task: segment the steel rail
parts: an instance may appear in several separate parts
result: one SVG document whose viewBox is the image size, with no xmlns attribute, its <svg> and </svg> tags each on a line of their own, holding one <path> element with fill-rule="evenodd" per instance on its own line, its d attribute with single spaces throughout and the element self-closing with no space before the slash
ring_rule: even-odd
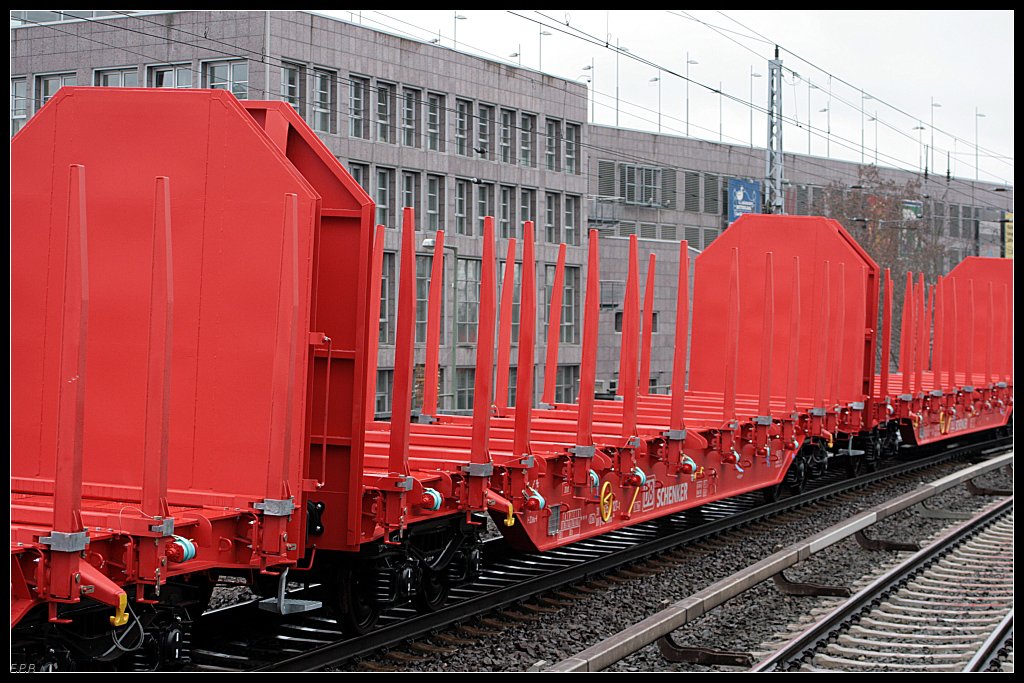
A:
<svg viewBox="0 0 1024 683">
<path fill-rule="evenodd" d="M 873 581 L 867 586 L 780 649 L 754 666 L 750 671 L 755 672 L 787 671 L 810 655 L 840 628 L 878 599 L 882 598 L 898 588 L 917 572 L 949 552 L 960 542 L 973 535 L 1013 507 L 1013 496 L 992 506 L 972 518 L 948 531 L 934 542 Z"/>
<path fill-rule="evenodd" d="M 974 656 L 963 669 L 963 672 L 984 672 L 989 670 L 992 663 L 996 661 L 1000 655 L 1000 651 L 1013 636 L 1013 611 L 1012 609 L 982 645 Z"/>
</svg>

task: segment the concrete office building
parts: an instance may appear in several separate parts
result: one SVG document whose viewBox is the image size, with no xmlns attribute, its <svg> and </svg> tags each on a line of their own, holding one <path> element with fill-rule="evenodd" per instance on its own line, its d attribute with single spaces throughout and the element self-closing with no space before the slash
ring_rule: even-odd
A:
<svg viewBox="0 0 1024 683">
<path fill-rule="evenodd" d="M 586 85 L 303 11 L 229 12 L 11 11 L 11 135 L 63 85 L 223 88 L 244 99 L 282 99 L 294 106 L 377 203 L 377 222 L 388 227 L 383 271 L 377 413 L 390 413 L 400 207 L 414 206 L 423 240 L 439 229 L 446 232 L 445 294 L 441 357 L 442 408 L 468 411 L 472 402 L 483 215 L 496 217 L 497 252 L 503 261 L 509 237 L 521 238 L 523 220 L 536 221 L 538 309 L 537 396 L 542 386 L 548 300 L 560 241 L 568 244 L 555 400 L 575 401 L 580 368 L 587 228 L 597 228 L 602 236 L 602 330 L 598 379 L 610 390 L 618 374 L 617 314 L 621 314 L 627 237 L 635 233 L 641 240 L 642 284 L 648 252 L 658 254 L 655 335 L 673 335 L 679 239 L 700 250 L 727 226 L 727 178 L 758 178 L 764 175 L 764 150 L 588 124 Z M 1012 188 L 932 178 L 921 190 L 924 218 L 943 233 L 950 264 L 969 254 L 992 252 L 1004 212 L 1012 210 Z M 858 164 L 786 154 L 787 212 L 816 213 L 829 183 L 856 186 Z M 424 245 L 417 258 L 417 362 L 422 362 L 431 251 Z M 671 343 L 656 344 L 650 380 L 656 391 L 667 385 L 671 374 Z M 882 168 L 882 175 L 902 185 L 916 174 Z M 513 316 L 514 343 L 518 338 L 518 297 Z"/>
</svg>

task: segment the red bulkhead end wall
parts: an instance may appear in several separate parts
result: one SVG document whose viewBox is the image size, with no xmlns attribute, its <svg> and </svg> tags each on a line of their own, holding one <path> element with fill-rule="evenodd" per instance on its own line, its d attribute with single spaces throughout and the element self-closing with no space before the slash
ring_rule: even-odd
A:
<svg viewBox="0 0 1024 683">
<path fill-rule="evenodd" d="M 726 331 L 729 309 L 727 280 L 734 248 L 739 250 L 740 278 L 740 325 L 737 394 L 752 397 L 758 394 L 760 383 L 766 252 L 773 252 L 775 301 L 772 347 L 775 361 L 770 374 L 770 395 L 778 401 L 785 397 L 794 299 L 793 286 L 794 257 L 799 257 L 800 308 L 799 345 L 796 392 L 800 411 L 809 408 L 819 373 L 825 377 L 826 403 L 836 398 L 844 404 L 864 399 L 872 371 L 875 334 L 865 335 L 865 330 L 874 328 L 877 314 L 878 267 L 836 221 L 819 217 L 750 214 L 741 217 L 695 259 L 692 344 L 689 374 L 689 390 L 720 393 L 724 385 L 727 347 Z M 844 323 L 837 390 L 830 385 L 835 374 L 826 366 L 820 333 L 828 331 L 828 359 L 834 354 L 841 297 Z M 827 331 L 821 318 L 825 275 L 825 261 L 829 261 L 829 298 L 831 323 Z M 845 287 L 839 287 L 841 271 Z"/>
<path fill-rule="evenodd" d="M 1004 372 L 1012 385 L 1013 373 L 1013 322 L 1014 302 L 1013 259 L 973 257 L 964 258 L 946 277 L 956 281 L 956 303 L 958 332 L 956 336 L 955 359 L 955 372 L 964 373 L 967 368 L 967 358 L 971 341 L 968 335 L 973 336 L 972 367 L 973 381 L 961 376 L 962 384 L 984 385 L 986 373 L 986 361 L 991 336 L 993 336 L 991 370 L 994 381 L 1000 381 Z M 972 289 L 974 318 L 972 330 L 969 316 Z M 952 289 L 947 283 L 947 296 L 951 296 Z M 947 336 L 945 343 L 952 344 L 952 340 Z M 990 300 L 989 287 L 992 283 L 992 295 Z M 968 285 L 973 279 L 973 289 Z M 950 304 L 944 310 L 951 310 Z M 943 350 L 945 356 L 950 350 Z"/>
<path fill-rule="evenodd" d="M 173 252 L 174 296 L 169 432 L 169 503 L 240 505 L 300 490 L 310 325 L 312 261 L 319 197 L 232 96 L 220 91 L 63 88 L 12 141 L 12 350 L 12 488 L 49 492 L 53 481 L 64 261 L 63 246 L 68 201 L 67 170 L 70 164 L 84 165 L 91 295 L 84 425 L 84 487 L 86 495 L 127 502 L 139 501 L 143 466 L 156 176 L 169 177 Z M 297 197 L 297 255 L 285 225 L 286 193 Z M 291 310 L 294 285 L 292 261 L 298 264 L 298 319 L 295 325 L 281 307 Z M 290 347 L 296 353 L 294 377 L 279 376 L 287 370 Z M 289 338 L 278 334 L 281 319 L 291 328 Z M 290 424 L 285 423 L 288 403 L 292 404 Z M 279 468 L 287 453 L 286 477 Z"/>
<path fill-rule="evenodd" d="M 380 293 L 376 287 L 366 285 L 370 277 L 374 203 L 294 109 L 284 102 L 245 101 L 240 103 L 322 197 L 319 235 L 314 247 L 311 330 L 331 338 L 329 350 L 321 344 L 310 357 L 309 371 L 312 379 L 307 388 L 307 444 L 304 477 L 324 484 L 318 491 L 308 493 L 309 499 L 325 503 L 324 535 L 315 539 L 318 547 L 335 549 L 355 547 L 360 543 L 360 524 L 343 522 L 361 518 L 364 426 L 368 417 L 366 392 L 373 390 L 367 381 L 368 327 L 376 334 L 377 327 L 367 323 L 369 297 Z"/>
</svg>

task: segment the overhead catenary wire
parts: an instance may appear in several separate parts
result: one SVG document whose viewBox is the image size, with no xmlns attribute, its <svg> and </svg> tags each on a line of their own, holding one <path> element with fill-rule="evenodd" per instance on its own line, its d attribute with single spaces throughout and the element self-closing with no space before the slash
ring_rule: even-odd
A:
<svg viewBox="0 0 1024 683">
<path fill-rule="evenodd" d="M 695 170 L 682 166 L 676 166 L 635 154 L 625 153 L 620 150 L 603 147 L 579 140 L 575 143 L 582 149 L 588 149 L 616 159 L 656 165 L 664 168 L 682 171 Z M 213 48 L 206 48 L 227 58 L 237 59 L 246 54 L 254 55 L 257 62 L 274 66 L 284 66 L 287 60 L 271 57 L 259 51 L 219 40 L 213 39 L 216 43 L 233 49 L 229 51 Z M 159 64 L 169 63 L 166 60 L 126 47 L 111 44 L 89 36 L 80 35 L 76 32 L 65 31 L 51 24 L 26 20 L 27 22 L 82 39 L 142 57 L 151 62 Z M 803 165 L 819 168 L 827 172 L 819 174 L 806 170 L 807 175 L 822 181 L 826 184 L 833 181 L 837 175 L 856 180 L 857 176 L 852 172 L 839 171 L 835 168 L 814 162 L 809 156 L 801 159 Z M 85 18 L 84 21 L 128 31 L 159 40 L 161 44 L 167 42 L 171 42 L 192 47 L 199 47 L 196 43 L 169 38 L 164 35 L 156 35 L 121 25 L 109 23 L 101 19 Z M 166 25 L 147 19 L 143 16 L 124 13 L 124 17 L 148 23 L 166 30 Z M 735 153 L 749 157 L 756 165 L 762 161 L 760 155 L 744 149 L 737 149 Z M 336 85 L 353 84 L 355 79 L 340 77 L 335 73 L 331 79 Z M 247 90 L 264 94 L 272 98 L 281 96 L 265 89 L 251 87 L 247 85 Z M 175 30 L 205 41 L 212 40 L 205 36 L 175 27 Z M 857 149 L 852 142 L 848 145 L 843 145 L 843 138 L 833 135 L 832 138 L 841 146 L 853 151 Z M 725 97 L 754 107 L 760 111 L 765 110 L 734 96 L 722 93 Z M 540 139 L 546 138 L 547 134 L 538 128 L 531 131 Z M 359 81 L 370 93 L 380 90 L 363 81 Z M 653 112 L 650 108 L 628 102 L 626 103 L 642 111 Z M 296 98 L 307 106 L 314 102 L 309 97 Z M 455 107 L 447 107 L 440 108 L 446 113 L 459 113 Z M 596 179 L 594 173 L 587 171 L 580 174 L 591 180 Z M 189 71 L 202 77 L 203 71 L 189 67 Z M 518 125 L 514 124 L 510 127 L 516 133 L 524 130 Z M 613 96 L 590 89 L 597 95 L 608 98 Z M 698 84 L 717 94 L 718 89 L 702 84 Z M 652 123 L 653 119 L 646 119 L 641 116 L 635 116 L 642 121 Z M 1001 209 L 1001 206 L 986 203 L 983 205 Z M 529 77 L 521 73 L 516 73 L 516 77 Z M 679 121 L 677 117 L 666 116 L 671 120 Z M 422 132 L 419 137 L 425 137 L 430 133 Z M 744 142 L 736 138 L 731 138 L 739 143 Z M 306 66 L 295 64 L 287 63 L 293 66 Z M 445 142 L 451 144 L 446 135 Z M 699 127 L 711 133 L 710 129 Z M 422 98 L 417 104 L 423 104 Z M 682 132 L 669 128 L 673 132 Z M 473 127 L 469 125 L 467 132 Z M 820 131 L 813 131 L 820 135 Z"/>
</svg>

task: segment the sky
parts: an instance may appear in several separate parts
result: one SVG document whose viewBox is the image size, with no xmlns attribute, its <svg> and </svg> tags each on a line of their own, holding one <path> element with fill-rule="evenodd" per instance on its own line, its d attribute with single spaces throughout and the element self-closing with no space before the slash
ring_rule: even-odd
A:
<svg viewBox="0 0 1024 683">
<path fill-rule="evenodd" d="M 764 148 L 767 135 L 767 66 L 778 44 L 783 66 L 784 151 L 917 170 L 927 164 L 931 172 L 996 183 L 1013 183 L 1014 118 L 1013 11 L 876 11 L 648 10 L 626 11 L 549 10 L 317 11 L 389 32 L 426 41 L 437 39 L 440 45 L 541 71 L 592 85 L 591 122 L 682 135 L 712 140 Z"/>
</svg>

